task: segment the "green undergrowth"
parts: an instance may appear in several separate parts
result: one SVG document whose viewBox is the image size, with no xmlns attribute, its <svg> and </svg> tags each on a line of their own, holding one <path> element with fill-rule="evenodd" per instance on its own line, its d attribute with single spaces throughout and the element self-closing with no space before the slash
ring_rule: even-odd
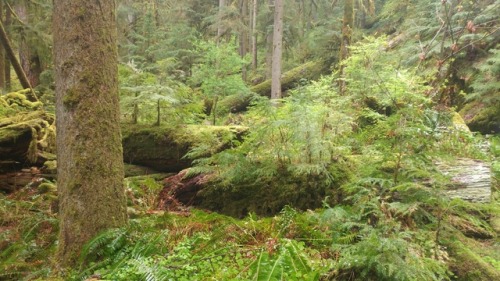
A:
<svg viewBox="0 0 500 281">
<path fill-rule="evenodd" d="M 144 211 L 130 218 L 128 227 L 101 233 L 85 246 L 78 264 L 63 274 L 63 280 L 86 280 L 92 278 L 99 280 L 494 280 L 498 277 L 499 249 L 497 234 L 490 224 L 492 215 L 500 213 L 498 204 L 469 203 L 458 199 L 451 200 L 435 196 L 432 190 L 417 184 L 392 185 L 390 180 L 372 179 L 360 179 L 344 186 L 344 203 L 331 206 L 326 203 L 316 210 L 300 211 L 287 205 L 273 217 L 260 217 L 251 213 L 240 219 L 192 208 L 182 213 L 155 211 L 152 193 L 159 187 L 153 176 L 128 178 L 129 206 Z M 2 280 L 50 280 L 63 273 L 56 270 L 55 254 L 57 242 L 57 210 L 55 189 L 53 183 L 45 182 L 38 186 L 27 187 L 8 196 L 0 196 L 1 258 Z"/>
<path fill-rule="evenodd" d="M 52 274 L 53 270 L 53 256 L 55 252 L 58 228 L 57 207 L 57 196 L 54 183 L 44 181 L 32 184 L 8 196 L 0 193 L 0 280 L 31 280 L 42 279 Z"/>
</svg>

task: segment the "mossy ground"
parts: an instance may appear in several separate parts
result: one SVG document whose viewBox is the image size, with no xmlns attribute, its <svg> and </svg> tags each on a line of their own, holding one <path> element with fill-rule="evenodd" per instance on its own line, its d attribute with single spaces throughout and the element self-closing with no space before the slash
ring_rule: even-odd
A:
<svg viewBox="0 0 500 281">
<path fill-rule="evenodd" d="M 132 249 L 135 243 L 144 243 L 140 237 L 155 237 L 166 231 L 167 234 L 157 247 L 164 247 L 164 255 L 178 257 L 175 262 L 165 267 L 181 275 L 199 276 L 198 280 L 247 280 L 254 274 L 251 267 L 262 252 L 275 256 L 290 239 L 303 246 L 301 254 L 313 270 L 325 278 L 331 275 L 339 253 L 331 248 L 333 236 L 319 219 L 325 214 L 323 208 L 302 212 L 286 207 L 274 216 L 260 217 L 250 212 L 243 215 L 241 219 L 193 208 L 185 212 L 170 212 L 156 211 L 154 207 L 156 191 L 162 186 L 157 182 L 166 175 L 159 176 L 154 175 L 127 178 L 128 194 L 128 206 L 138 211 L 131 219 L 128 233 Z M 46 181 L 38 185 L 28 186 L 10 195 L 0 195 L 0 258 L 1 280 L 68 280 L 98 274 L 94 276 L 114 276 L 113 280 L 126 280 L 132 261 L 127 261 L 113 271 L 96 260 L 93 265 L 95 269 L 86 264 L 80 268 L 73 268 L 64 278 L 59 279 L 55 258 L 58 228 L 57 207 L 57 192 L 54 183 Z M 440 240 L 448 253 L 448 266 L 455 275 L 452 280 L 496 280 L 500 273 L 500 244 L 498 240 L 498 232 L 489 239 L 475 239 L 465 236 L 456 230 L 446 230 Z M 219 253 L 213 249 L 223 249 Z M 113 263 L 110 268 L 118 265 Z"/>
</svg>

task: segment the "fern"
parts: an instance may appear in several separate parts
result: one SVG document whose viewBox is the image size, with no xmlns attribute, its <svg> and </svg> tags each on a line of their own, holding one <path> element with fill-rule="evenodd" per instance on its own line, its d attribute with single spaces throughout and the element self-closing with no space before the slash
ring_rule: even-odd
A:
<svg viewBox="0 0 500 281">
<path fill-rule="evenodd" d="M 284 239 L 280 241 L 280 245 L 276 253 L 272 254 L 265 251 L 262 251 L 250 267 L 251 271 L 251 280 L 260 281 L 287 280 L 319 280 L 319 274 L 312 271 L 307 259 L 303 252 L 303 246 L 292 240 Z"/>
</svg>

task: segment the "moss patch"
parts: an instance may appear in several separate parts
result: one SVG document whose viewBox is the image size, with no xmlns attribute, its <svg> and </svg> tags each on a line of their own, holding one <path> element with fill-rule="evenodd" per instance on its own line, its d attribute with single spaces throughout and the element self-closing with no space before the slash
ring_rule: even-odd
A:
<svg viewBox="0 0 500 281">
<path fill-rule="evenodd" d="M 177 172 L 190 166 L 192 159 L 188 159 L 184 157 L 193 147 L 205 141 L 217 140 L 218 144 L 212 147 L 215 151 L 220 151 L 247 131 L 247 127 L 235 126 L 209 126 L 195 125 L 174 127 L 164 126 L 150 126 L 150 127 L 131 125 L 122 125 L 124 157 L 124 161 L 129 164 L 140 165 L 148 167 L 160 172 Z"/>
<path fill-rule="evenodd" d="M 491 104 L 489 105 L 476 101 L 466 105 L 460 112 L 460 113 L 464 120 L 471 130 L 483 133 L 483 134 L 500 133 L 500 106 L 497 104 Z"/>
</svg>

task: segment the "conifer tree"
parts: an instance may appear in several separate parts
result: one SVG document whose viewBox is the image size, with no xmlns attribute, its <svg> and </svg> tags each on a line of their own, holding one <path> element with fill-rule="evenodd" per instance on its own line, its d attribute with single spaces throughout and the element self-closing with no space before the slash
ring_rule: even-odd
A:
<svg viewBox="0 0 500 281">
<path fill-rule="evenodd" d="M 69 266 L 75 263 L 84 244 L 101 231 L 125 225 L 127 220 L 126 205 L 123 182 L 123 160 L 119 119 L 118 85 L 116 36 L 115 1 L 60 0 L 54 2 L 54 16 L 53 21 L 56 88 L 57 144 L 59 207 L 60 214 L 59 259 L 62 266 Z"/>
</svg>

